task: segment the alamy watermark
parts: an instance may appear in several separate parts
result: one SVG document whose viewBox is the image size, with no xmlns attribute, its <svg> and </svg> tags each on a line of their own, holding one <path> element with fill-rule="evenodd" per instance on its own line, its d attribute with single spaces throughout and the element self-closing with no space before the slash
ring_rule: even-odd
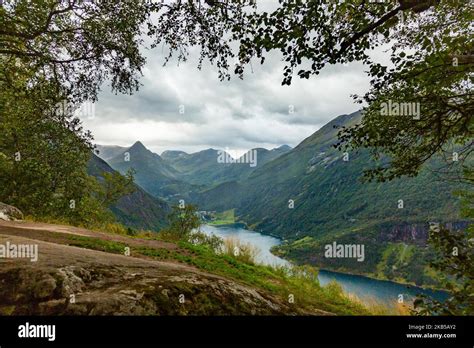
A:
<svg viewBox="0 0 474 348">
<path fill-rule="evenodd" d="M 223 164 L 244 163 L 244 164 L 248 163 L 251 167 L 256 167 L 257 165 L 257 151 L 258 150 L 254 149 L 248 151 L 243 155 L 237 158 L 232 157 L 229 153 L 229 148 L 228 150 L 227 146 L 225 150 L 218 150 L 218 153 L 217 162 Z"/>
<path fill-rule="evenodd" d="M 337 244 L 335 241 L 331 244 L 325 244 L 325 252 L 324 256 L 327 258 L 356 258 L 358 262 L 363 262 L 365 259 L 365 246 L 362 244 Z"/>
<path fill-rule="evenodd" d="M 17 244 L 11 243 L 8 241 L 4 244 L 0 244 L 0 258 L 29 258 L 31 262 L 36 262 L 38 259 L 38 244 Z"/>
<path fill-rule="evenodd" d="M 65 100 L 64 101 L 57 103 L 55 107 L 56 112 L 60 115 L 64 116 L 68 116 L 72 115 L 79 118 L 84 119 L 95 119 L 95 105 L 93 102 L 87 101 L 84 102 L 79 105 L 75 105 Z"/>
<path fill-rule="evenodd" d="M 416 120 L 419 120 L 421 116 L 420 103 L 416 102 L 395 102 L 391 100 L 387 100 L 389 101 L 381 103 L 381 109 L 380 111 L 382 116 L 407 116 L 411 117 Z"/>
<path fill-rule="evenodd" d="M 56 329 L 55 325 L 41 325 L 31 324 L 27 321 L 25 324 L 18 327 L 18 338 L 46 338 L 50 341 L 55 341 L 56 334 L 55 336 Z"/>
</svg>

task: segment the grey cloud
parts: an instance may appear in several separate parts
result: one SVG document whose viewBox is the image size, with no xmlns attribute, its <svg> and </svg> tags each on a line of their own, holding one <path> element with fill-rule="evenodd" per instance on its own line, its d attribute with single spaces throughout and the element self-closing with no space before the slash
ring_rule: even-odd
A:
<svg viewBox="0 0 474 348">
<path fill-rule="evenodd" d="M 215 68 L 205 63 L 201 71 L 197 69 L 197 50 L 192 49 L 189 61 L 178 66 L 174 61 L 163 67 L 163 54 L 160 49 L 146 51 L 147 61 L 140 91 L 131 96 L 115 95 L 108 92 L 102 92 L 97 103 L 95 119 L 84 119 L 85 127 L 92 130 L 97 142 L 105 144 L 129 145 L 139 139 L 157 152 L 169 149 L 181 149 L 187 151 L 196 151 L 211 147 L 218 148 L 229 147 L 243 149 L 278 146 L 282 144 L 296 145 L 323 125 L 338 115 L 355 111 L 360 106 L 353 103 L 352 93 L 364 94 L 369 85 L 362 65 L 358 63 L 326 67 L 319 76 L 313 76 L 306 80 L 295 77 L 291 86 L 281 86 L 283 64 L 277 51 L 269 55 L 264 65 L 253 64 L 253 73 L 248 66 L 243 81 L 234 76 L 230 81 L 219 81 Z M 184 114 L 179 113 L 179 105 L 184 105 Z M 290 104 L 294 109 L 294 113 L 289 113 Z"/>
</svg>

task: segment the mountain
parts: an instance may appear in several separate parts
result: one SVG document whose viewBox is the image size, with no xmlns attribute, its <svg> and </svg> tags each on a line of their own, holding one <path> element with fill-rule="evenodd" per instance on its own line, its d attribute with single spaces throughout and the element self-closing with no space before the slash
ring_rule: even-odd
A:
<svg viewBox="0 0 474 348">
<path fill-rule="evenodd" d="M 127 147 L 124 147 L 112 145 L 96 145 L 96 149 L 95 153 L 97 156 L 105 161 L 107 161 L 116 156 L 122 153 L 127 150 Z"/>
<path fill-rule="evenodd" d="M 179 172 L 157 154 L 150 151 L 138 140 L 134 145 L 124 151 L 120 152 L 108 161 L 111 167 L 123 174 L 132 168 L 135 170 L 135 182 L 153 196 L 158 197 L 169 198 L 173 196 L 194 189 L 187 183 L 178 179 Z"/>
<path fill-rule="evenodd" d="M 276 148 L 272 149 L 272 151 L 281 152 L 283 153 L 286 152 L 290 151 L 292 149 L 291 146 L 285 144 L 283 145 L 282 145 Z"/>
<path fill-rule="evenodd" d="M 167 163 L 175 169 L 179 174 L 180 179 L 189 183 L 197 185 L 207 185 L 216 181 L 219 180 L 223 165 L 217 162 L 219 151 L 211 148 L 209 149 L 190 154 L 181 154 L 173 158 L 168 157 Z"/>
<path fill-rule="evenodd" d="M 182 157 L 188 156 L 188 154 L 186 152 L 182 151 L 170 150 L 166 150 L 168 151 L 164 151 L 161 155 L 161 158 L 165 160 L 166 161 L 173 161 L 177 160 Z"/>
<path fill-rule="evenodd" d="M 170 210 L 168 204 L 162 200 L 154 197 L 149 194 L 136 184 L 135 191 L 131 194 L 120 198 L 117 203 L 110 208 L 116 217 L 118 221 L 127 226 L 140 229 L 158 230 L 162 228 L 166 225 L 167 216 Z M 114 171 L 105 161 L 93 154 L 88 164 L 88 174 L 96 177 L 100 179 L 104 172 L 110 173 Z"/>
<path fill-rule="evenodd" d="M 104 158 L 108 157 L 107 161 L 111 167 L 123 174 L 132 167 L 136 172 L 135 177 L 138 184 L 155 197 L 161 197 L 175 204 L 180 199 L 187 200 L 201 191 L 225 182 L 236 180 L 243 180 L 259 167 L 289 151 L 291 147 L 284 145 L 271 150 L 260 148 L 250 150 L 239 158 L 234 159 L 224 151 L 217 150 L 212 148 L 189 154 L 185 152 L 169 150 L 163 152 L 161 156 L 147 149 L 141 142 L 137 141 L 134 145 L 129 148 L 97 146 Z"/>
<path fill-rule="evenodd" d="M 166 151 L 162 154 L 168 163 L 179 172 L 178 176 L 181 180 L 194 185 L 207 186 L 214 186 L 224 182 L 235 180 L 241 180 L 246 178 L 259 167 L 285 153 L 292 149 L 286 145 L 270 150 L 260 148 L 252 149 L 235 160 L 227 153 L 221 150 L 209 149 L 190 154 L 174 151 Z"/>
<path fill-rule="evenodd" d="M 302 263 L 309 263 L 328 268 L 385 277 L 399 278 L 418 283 L 428 282 L 427 270 L 422 263 L 429 222 L 440 222 L 462 227 L 458 217 L 459 205 L 452 193 L 457 186 L 438 180 L 432 170 L 433 162 L 415 178 L 404 178 L 385 183 L 369 183 L 361 181 L 362 171 L 373 164 L 368 151 L 361 151 L 348 154 L 348 160 L 344 161 L 344 154 L 334 149 L 333 145 L 337 140 L 337 127 L 354 125 L 360 122 L 362 116 L 360 112 L 347 115 L 341 115 L 320 129 L 293 149 L 259 167 L 245 179 L 224 183 L 196 195 L 194 199 L 201 209 L 222 211 L 234 208 L 237 218 L 255 230 L 281 237 L 289 241 L 276 251 L 281 255 Z M 337 260 L 324 258 L 324 246 L 334 241 L 364 244 L 366 255 L 365 263 L 344 259 Z M 405 245 L 419 248 L 418 253 Z"/>
</svg>

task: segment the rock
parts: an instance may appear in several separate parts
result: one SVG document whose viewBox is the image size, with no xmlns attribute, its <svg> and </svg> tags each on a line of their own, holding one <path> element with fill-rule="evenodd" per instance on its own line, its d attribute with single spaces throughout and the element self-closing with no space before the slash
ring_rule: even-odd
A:
<svg viewBox="0 0 474 348">
<path fill-rule="evenodd" d="M 23 213 L 17 208 L 13 206 L 5 204 L 0 202 L 0 220 L 12 221 L 21 220 L 23 219 Z"/>
<path fill-rule="evenodd" d="M 422 245 L 426 245 L 429 236 L 430 224 L 426 223 L 399 223 L 397 224 L 391 224 L 383 226 L 379 229 L 378 241 L 385 243 L 386 242 L 399 242 Z M 468 225 L 468 221 L 455 221 L 441 224 L 442 227 L 452 230 L 462 230 L 466 229 Z"/>
<path fill-rule="evenodd" d="M 39 299 L 44 299 L 53 297 L 54 293 L 55 288 L 56 289 L 57 285 L 56 280 L 50 275 L 45 275 L 40 281 L 36 282 L 34 287 L 33 290 L 33 294 L 34 298 Z"/>
<path fill-rule="evenodd" d="M 61 291 L 61 295 L 65 297 L 69 297 L 71 295 L 82 291 L 82 288 L 85 287 L 85 282 L 90 281 L 91 277 L 89 272 L 83 268 L 72 266 L 67 266 L 57 270 L 60 275 L 60 281 L 62 286 Z"/>
<path fill-rule="evenodd" d="M 245 315 L 307 315 L 321 312 L 292 306 L 283 298 L 261 289 L 216 275 L 205 272 L 183 264 L 130 257 L 48 242 L 36 241 L 43 256 L 38 262 L 32 263 L 27 260 L 0 259 L 0 315 Z M 0 233 L 0 243 L 7 238 L 17 243 L 23 242 L 25 236 L 5 236 Z"/>
</svg>

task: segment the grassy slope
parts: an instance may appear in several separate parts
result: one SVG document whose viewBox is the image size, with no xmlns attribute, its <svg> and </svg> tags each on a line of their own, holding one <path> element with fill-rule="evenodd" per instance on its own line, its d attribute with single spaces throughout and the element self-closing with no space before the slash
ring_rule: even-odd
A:
<svg viewBox="0 0 474 348">
<path fill-rule="evenodd" d="M 145 247 L 138 247 L 133 249 L 134 255 L 146 256 L 163 261 L 175 261 L 196 267 L 201 270 L 235 280 L 271 293 L 283 299 L 292 293 L 296 299 L 302 311 L 309 313 L 319 310 L 341 315 L 357 315 L 370 314 L 369 310 L 343 296 L 339 289 L 330 287 L 326 288 L 320 287 L 315 284 L 310 284 L 305 278 L 287 277 L 283 271 L 274 270 L 270 267 L 243 263 L 227 255 L 217 255 L 205 246 L 198 246 L 183 242 L 178 243 L 179 248 L 175 251 Z M 126 244 L 84 237 L 74 236 L 68 244 L 108 252 L 122 253 Z"/>
</svg>

